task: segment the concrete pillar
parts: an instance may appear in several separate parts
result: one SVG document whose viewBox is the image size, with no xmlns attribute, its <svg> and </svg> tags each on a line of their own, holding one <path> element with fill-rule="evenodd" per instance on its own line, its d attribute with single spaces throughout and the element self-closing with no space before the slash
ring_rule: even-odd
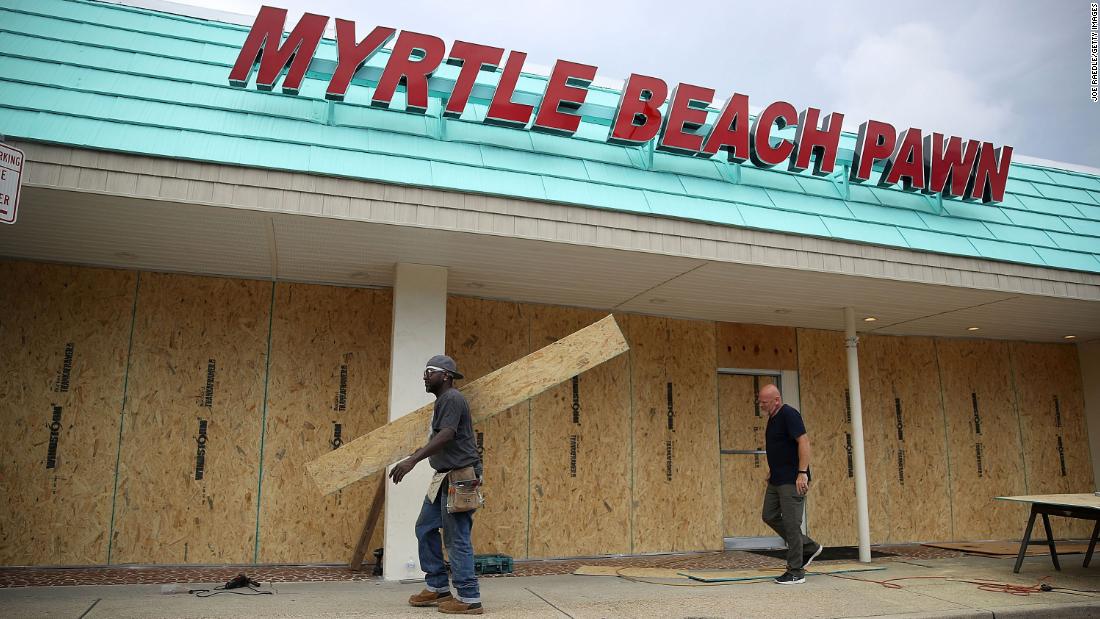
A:
<svg viewBox="0 0 1100 619">
<path fill-rule="evenodd" d="M 424 391 L 422 376 L 426 361 L 433 355 L 444 354 L 447 292 L 447 270 L 441 267 L 410 264 L 397 264 L 393 296 L 393 317 L 389 404 L 389 420 L 393 421 L 433 400 L 434 396 Z M 383 573 L 386 580 L 397 580 L 424 577 L 420 569 L 414 528 L 431 476 L 431 469 L 424 460 L 397 485 L 389 482 L 386 489 Z M 426 443 L 430 429 L 425 425 L 424 438 Z"/>
<path fill-rule="evenodd" d="M 1086 422 L 1089 441 L 1094 483 L 1092 490 L 1100 490 L 1100 340 L 1077 344 L 1081 370 L 1085 403 Z"/>
</svg>

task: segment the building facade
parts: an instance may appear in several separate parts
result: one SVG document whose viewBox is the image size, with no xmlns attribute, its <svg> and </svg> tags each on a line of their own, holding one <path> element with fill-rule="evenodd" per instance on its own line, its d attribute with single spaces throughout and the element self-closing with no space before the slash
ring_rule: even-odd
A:
<svg viewBox="0 0 1100 619">
<path fill-rule="evenodd" d="M 871 542 L 1009 539 L 1018 535 L 1026 514 L 994 496 L 1095 491 L 1100 426 L 1100 176 L 1053 165 L 1011 164 L 1002 201 L 987 204 L 849 181 L 857 136 L 842 134 L 835 173 L 824 175 L 664 153 L 651 145 L 608 144 L 608 115 L 620 93 L 593 85 L 574 136 L 485 124 L 499 71 L 479 76 L 468 104 L 452 118 L 437 84 L 454 85 L 459 69 L 443 65 L 429 84 L 424 112 L 408 112 L 400 89 L 387 109 L 370 104 L 390 52 L 379 50 L 337 102 L 324 96 L 338 58 L 334 40 L 322 39 L 297 94 L 230 85 L 229 74 L 248 36 L 251 21 L 164 4 L 150 8 L 77 0 L 1 0 L 0 133 L 26 156 L 17 222 L 0 228 L 0 486 L 9 500 L 0 515 L 0 564 L 9 565 L 336 563 L 347 561 L 359 536 L 376 480 L 322 497 L 307 478 L 304 463 L 428 402 L 419 378 L 425 358 L 446 351 L 473 380 L 613 312 L 631 345 L 630 352 L 482 424 L 476 432 L 485 457 L 487 505 L 477 516 L 475 550 L 529 559 L 700 550 L 769 534 L 758 515 L 763 487 L 763 424 L 753 398 L 762 383 L 779 381 L 786 400 L 801 409 L 813 441 L 815 485 L 806 516 L 811 535 L 828 545 L 855 544 L 855 464 L 845 356 L 845 307 L 857 315 Z M 407 483 L 387 489 L 386 517 L 370 547 L 386 547 L 386 574 L 400 579 L 415 572 L 412 528 L 426 472 L 423 464 Z M 516 101 L 544 93 L 548 78 L 524 73 L 516 80 Z M 1056 536 L 1085 536 L 1092 529 L 1059 520 Z"/>
</svg>

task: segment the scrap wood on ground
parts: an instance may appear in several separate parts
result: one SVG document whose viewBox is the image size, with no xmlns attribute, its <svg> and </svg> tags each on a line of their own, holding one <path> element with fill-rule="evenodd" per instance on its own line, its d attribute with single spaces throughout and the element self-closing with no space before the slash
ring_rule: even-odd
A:
<svg viewBox="0 0 1100 619">
<path fill-rule="evenodd" d="M 1018 555 L 1020 545 L 1020 541 L 983 541 L 979 542 L 959 542 L 925 543 L 924 546 L 986 556 L 1007 556 L 1014 557 Z M 1068 541 L 1059 541 L 1055 540 L 1057 554 L 1084 554 L 1088 548 L 1088 542 Z M 1046 541 L 1038 541 L 1033 540 L 1025 552 L 1025 556 L 1040 556 L 1049 554 L 1049 547 Z"/>
<path fill-rule="evenodd" d="M 718 583 L 772 579 L 784 572 L 783 567 L 775 568 L 731 570 L 688 570 L 672 568 L 656 568 L 583 565 L 576 569 L 572 574 L 586 576 L 614 576 L 632 579 L 642 578 L 696 581 L 702 583 Z M 885 566 L 874 566 L 858 563 L 840 563 L 824 566 L 807 571 L 807 575 L 815 575 L 885 570 Z"/>
</svg>

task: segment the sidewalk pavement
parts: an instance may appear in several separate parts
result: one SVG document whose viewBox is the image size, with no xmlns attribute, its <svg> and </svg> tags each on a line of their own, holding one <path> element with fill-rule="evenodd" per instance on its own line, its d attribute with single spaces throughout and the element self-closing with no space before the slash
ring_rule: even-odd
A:
<svg viewBox="0 0 1100 619">
<path fill-rule="evenodd" d="M 773 618 L 820 617 L 1100 617 L 1100 566 L 1082 568 L 1080 555 L 1061 556 L 1063 571 L 1054 571 L 1048 556 L 1028 557 L 1019 575 L 1011 573 L 1014 558 L 968 557 L 875 562 L 886 570 L 847 574 L 848 578 L 810 574 L 803 585 L 780 586 L 770 581 L 708 585 L 681 580 L 656 580 L 641 582 L 610 576 L 542 576 L 481 579 L 485 615 L 500 617 L 570 617 L 574 618 L 631 617 L 766 617 Z M 406 598 L 422 589 L 423 582 L 398 583 L 379 581 L 277 583 L 273 595 L 248 596 L 225 593 L 203 599 L 187 594 L 162 595 L 160 585 L 130 585 L 0 588 L 0 617 L 67 617 L 75 619 L 172 617 L 187 618 L 264 618 L 443 617 L 436 609 L 408 607 Z M 980 589 L 978 585 L 958 580 L 980 580 L 1024 586 L 1047 583 L 1055 590 L 1019 595 Z M 892 589 L 867 580 L 892 580 L 902 588 Z"/>
</svg>

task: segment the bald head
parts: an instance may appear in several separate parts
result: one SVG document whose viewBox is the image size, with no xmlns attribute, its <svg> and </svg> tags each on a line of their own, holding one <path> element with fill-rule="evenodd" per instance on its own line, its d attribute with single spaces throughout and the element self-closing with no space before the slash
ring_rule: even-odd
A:
<svg viewBox="0 0 1100 619">
<path fill-rule="evenodd" d="M 776 386 L 770 384 L 762 387 L 758 395 L 758 405 L 761 411 L 768 414 L 770 416 L 776 412 L 782 405 L 782 397 L 780 392 Z"/>
</svg>

